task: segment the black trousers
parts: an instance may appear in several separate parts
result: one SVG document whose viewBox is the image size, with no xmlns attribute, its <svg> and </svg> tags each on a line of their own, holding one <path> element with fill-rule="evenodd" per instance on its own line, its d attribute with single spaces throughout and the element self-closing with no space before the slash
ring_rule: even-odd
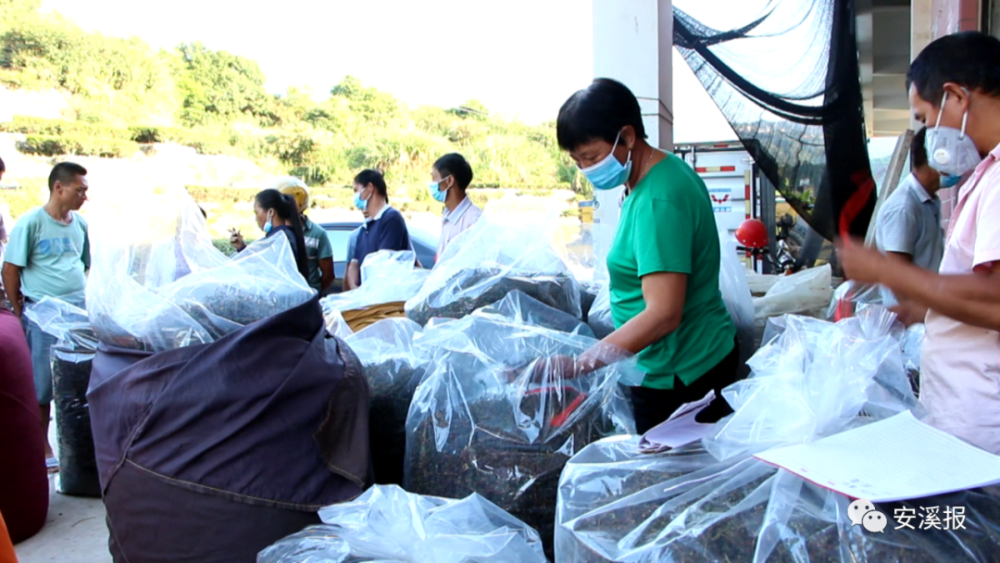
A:
<svg viewBox="0 0 1000 563">
<path fill-rule="evenodd" d="M 637 432 L 641 435 L 663 422 L 683 404 L 700 400 L 711 390 L 715 390 L 716 399 L 696 417 L 696 421 L 704 423 L 713 423 L 734 412 L 722 397 L 721 390 L 736 381 L 740 362 L 739 355 L 739 346 L 736 342 L 731 353 L 711 369 L 696 380 L 689 386 L 685 386 L 679 377 L 675 377 L 674 389 L 655 389 L 643 387 L 630 387 L 634 415 Z"/>
</svg>

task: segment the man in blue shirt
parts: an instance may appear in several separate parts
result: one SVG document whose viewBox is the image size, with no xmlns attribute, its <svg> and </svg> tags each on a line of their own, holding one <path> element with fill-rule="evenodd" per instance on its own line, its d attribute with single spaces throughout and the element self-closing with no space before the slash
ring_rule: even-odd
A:
<svg viewBox="0 0 1000 563">
<path fill-rule="evenodd" d="M 408 232 L 402 214 L 389 205 L 388 200 L 387 188 L 383 175 L 378 171 L 368 169 L 358 174 L 354 180 L 355 206 L 364 213 L 365 223 L 359 233 L 354 254 L 349 265 L 350 271 L 359 270 L 368 255 L 382 250 L 397 251 L 405 251 L 411 248 Z M 353 289 L 362 283 L 358 275 L 358 285 L 347 289 Z M 354 276 L 347 276 L 351 282 Z"/>
</svg>

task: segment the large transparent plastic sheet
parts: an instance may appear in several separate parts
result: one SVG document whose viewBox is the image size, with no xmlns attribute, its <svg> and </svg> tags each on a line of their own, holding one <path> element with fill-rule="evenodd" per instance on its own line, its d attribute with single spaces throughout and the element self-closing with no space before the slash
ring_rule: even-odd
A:
<svg viewBox="0 0 1000 563">
<path fill-rule="evenodd" d="M 182 187 L 154 188 L 137 184 L 129 189 L 113 188 L 96 198 L 90 209 L 92 260 L 87 289 L 88 312 L 95 331 L 102 342 L 122 348 L 158 352 L 212 341 L 240 327 L 302 304 L 315 294 L 298 273 L 287 238 L 277 236 L 257 241 L 231 261 L 214 247 L 201 211 Z"/>
<path fill-rule="evenodd" d="M 849 280 L 844 282 L 834 290 L 826 315 L 827 320 L 835 321 L 858 312 L 872 306 L 884 306 L 882 289 L 879 285 L 862 284 Z"/>
<path fill-rule="evenodd" d="M 376 482 L 380 484 L 402 484 L 406 442 L 405 431 L 407 416 L 414 393 L 427 368 L 427 359 L 414 349 L 414 337 L 422 331 L 421 327 L 407 318 L 382 320 L 353 335 L 348 336 L 345 340 L 361 361 L 370 392 L 370 426 L 369 437 Z"/>
<path fill-rule="evenodd" d="M 674 0 L 674 44 L 720 109 L 764 175 L 812 228 L 829 240 L 842 231 L 841 218 L 851 235 L 863 237 L 871 220 L 876 198 L 867 149 L 853 0 L 751 0 L 735 3 L 725 0 Z"/>
<path fill-rule="evenodd" d="M 460 318 L 502 299 L 510 292 L 518 290 L 547 305 L 581 319 L 582 315 L 580 287 L 573 274 L 549 243 L 549 238 L 530 228 L 514 227 L 499 223 L 485 215 L 474 226 L 457 237 L 442 255 L 418 294 L 405 304 L 408 317 L 424 326 L 433 317 Z"/>
<path fill-rule="evenodd" d="M 410 494 L 396 486 L 375 486 L 354 501 L 325 508 L 319 513 L 326 524 L 312 527 L 278 542 L 260 553 L 257 563 L 357 563 L 378 561 L 408 563 L 545 563 L 541 542 L 536 531 L 479 495 L 473 494 L 461 500 L 455 500 Z"/>
<path fill-rule="evenodd" d="M 871 533 L 851 524 L 847 514 L 850 498 L 822 488 L 750 457 L 719 462 L 698 445 L 663 454 L 638 454 L 638 437 L 620 437 L 603 440 L 587 447 L 568 463 L 561 479 L 557 514 L 556 561 L 589 563 L 614 561 L 683 563 L 709 561 L 789 563 L 820 562 L 855 563 L 994 562 L 1000 545 L 1000 490 L 992 487 L 902 502 L 875 504 L 876 508 L 891 519 L 884 533 Z M 966 510 L 965 530 L 897 530 L 893 517 L 899 509 L 921 514 L 921 507 L 962 506 Z"/>
<path fill-rule="evenodd" d="M 330 328 L 338 319 L 334 313 L 360 309 L 390 303 L 403 303 L 417 295 L 430 274 L 430 270 L 415 267 L 416 255 L 411 251 L 379 251 L 368 256 L 361 270 L 362 286 L 356 289 L 328 296 L 320 300 Z"/>
<path fill-rule="evenodd" d="M 405 488 L 416 493 L 459 499 L 475 491 L 540 531 L 545 545 L 551 546 L 557 482 L 564 463 L 585 445 L 606 436 L 635 432 L 630 408 L 618 383 L 636 384 L 642 379 L 631 354 L 588 338 L 478 316 L 427 326 L 415 345 L 431 357 L 427 375 L 418 388 L 407 419 L 407 436 Z M 577 357 L 589 350 L 606 365 L 602 369 L 574 377 L 547 359 L 556 355 Z"/>
<path fill-rule="evenodd" d="M 737 338 L 739 346 L 740 364 L 739 378 L 745 377 L 748 372 L 745 365 L 747 361 L 756 351 L 756 343 L 754 338 L 755 320 L 755 312 L 753 299 L 747 279 L 746 268 L 737 257 L 737 241 L 726 232 L 720 231 L 721 260 L 719 285 L 723 300 L 730 315 L 737 329 Z"/>
<path fill-rule="evenodd" d="M 751 359 L 752 376 L 727 388 L 722 394 L 737 412 L 717 423 L 703 443 L 660 454 L 639 454 L 637 437 L 608 438 L 588 446 L 568 463 L 560 481 L 556 534 L 557 561 L 628 561 L 632 562 L 733 561 L 823 562 L 994 561 L 1000 542 L 1000 498 L 995 490 L 975 490 L 877 507 L 892 518 L 897 508 L 967 506 L 969 531 L 886 530 L 883 536 L 852 527 L 845 514 L 851 499 L 816 486 L 754 459 L 751 455 L 778 446 L 812 441 L 917 407 L 904 372 L 900 344 L 903 332 L 891 313 L 874 306 L 837 324 L 811 318 L 787 316 L 774 329 L 774 339 Z"/>
</svg>

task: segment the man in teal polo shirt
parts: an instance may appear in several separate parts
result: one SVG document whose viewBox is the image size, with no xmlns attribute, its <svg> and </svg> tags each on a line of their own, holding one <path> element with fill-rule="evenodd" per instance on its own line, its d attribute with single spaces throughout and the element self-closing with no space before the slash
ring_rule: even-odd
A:
<svg viewBox="0 0 1000 563">
<path fill-rule="evenodd" d="M 2 273 L 5 288 L 14 313 L 20 318 L 24 326 L 32 358 L 36 395 L 40 408 L 44 431 L 47 437 L 53 391 L 51 374 L 50 351 L 55 339 L 23 316 L 24 307 L 45 297 L 60 297 L 84 290 L 90 262 L 87 222 L 77 213 L 87 198 L 86 169 L 77 164 L 65 162 L 55 165 L 49 176 L 50 197 L 46 204 L 23 215 L 11 232 L 5 253 Z M 46 440 L 46 456 L 50 465 L 54 465 L 52 450 Z"/>
</svg>

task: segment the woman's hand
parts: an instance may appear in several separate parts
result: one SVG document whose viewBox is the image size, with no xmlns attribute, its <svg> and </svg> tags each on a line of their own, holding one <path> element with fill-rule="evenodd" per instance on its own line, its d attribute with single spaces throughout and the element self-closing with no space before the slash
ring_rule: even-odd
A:
<svg viewBox="0 0 1000 563">
<path fill-rule="evenodd" d="M 237 251 L 241 251 L 247 247 L 240 232 L 235 229 L 230 229 L 230 243 Z"/>
<path fill-rule="evenodd" d="M 549 381 L 558 381 L 564 379 L 571 379 L 580 375 L 577 362 L 574 358 L 563 355 L 559 355 L 550 357 L 538 359 L 533 365 L 531 373 L 531 381 L 538 383 Z"/>
<path fill-rule="evenodd" d="M 536 382 L 570 379 L 586 375 L 604 367 L 620 356 L 628 353 L 599 343 L 595 346 L 577 357 L 559 355 L 538 359 L 532 368 L 531 381 Z M 600 356 L 616 356 L 602 360 Z"/>
</svg>

